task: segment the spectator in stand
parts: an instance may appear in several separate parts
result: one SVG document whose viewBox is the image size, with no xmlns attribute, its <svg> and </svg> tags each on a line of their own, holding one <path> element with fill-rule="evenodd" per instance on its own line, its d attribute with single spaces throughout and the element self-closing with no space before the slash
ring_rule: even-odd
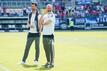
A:
<svg viewBox="0 0 107 71">
<path fill-rule="evenodd" d="M 101 13 L 104 13 L 104 9 L 102 5 L 101 8 Z"/>
<path fill-rule="evenodd" d="M 61 11 L 62 10 L 60 5 L 58 4 L 56 5 L 55 6 L 55 10 L 57 11 Z"/>
<path fill-rule="evenodd" d="M 28 15 L 26 11 L 27 9 L 28 8 L 24 8 L 23 11 L 23 15 L 26 16 Z"/>
<path fill-rule="evenodd" d="M 8 17 L 10 14 L 10 9 L 6 9 L 6 13 Z"/>
<path fill-rule="evenodd" d="M 10 11 L 9 16 L 12 17 L 13 15 L 12 16 L 13 12 L 12 14 L 12 9 L 10 9 Z"/>
<path fill-rule="evenodd" d="M 104 12 L 107 13 L 107 6 L 104 7 Z"/>
<path fill-rule="evenodd" d="M 23 10 L 21 9 L 17 10 L 16 11 L 18 16 L 20 17 L 25 16 L 23 14 Z"/>
<path fill-rule="evenodd" d="M 6 12 L 6 8 L 4 6 L 3 8 L 3 16 L 8 16 Z"/>
<path fill-rule="evenodd" d="M 60 15 L 61 20 L 64 20 L 65 18 L 65 13 L 66 12 L 62 11 L 61 10 Z"/>
<path fill-rule="evenodd" d="M 66 10 L 66 15 L 68 18 L 71 17 L 72 13 L 70 8 L 67 12 Z"/>
<path fill-rule="evenodd" d="M 17 15 L 15 11 L 16 10 L 12 10 L 12 15 L 13 17 Z"/>
<path fill-rule="evenodd" d="M 31 11 L 31 7 L 27 7 L 26 11 L 27 15 L 31 13 L 32 9 Z"/>
<path fill-rule="evenodd" d="M 0 9 L 0 16 L 3 16 L 3 10 L 1 6 Z"/>
</svg>

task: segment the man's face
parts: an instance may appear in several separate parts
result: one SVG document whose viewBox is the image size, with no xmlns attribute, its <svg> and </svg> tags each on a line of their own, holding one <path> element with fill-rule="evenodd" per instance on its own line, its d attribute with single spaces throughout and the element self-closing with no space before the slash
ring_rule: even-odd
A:
<svg viewBox="0 0 107 71">
<path fill-rule="evenodd" d="M 47 12 L 51 12 L 52 10 L 52 5 L 48 4 L 46 7 Z"/>
<path fill-rule="evenodd" d="M 46 10 L 47 14 L 49 12 L 51 12 L 51 9 L 50 11 L 47 7 Z"/>
<path fill-rule="evenodd" d="M 38 7 L 34 5 L 36 4 L 32 4 L 32 11 L 35 11 L 37 8 Z"/>
</svg>

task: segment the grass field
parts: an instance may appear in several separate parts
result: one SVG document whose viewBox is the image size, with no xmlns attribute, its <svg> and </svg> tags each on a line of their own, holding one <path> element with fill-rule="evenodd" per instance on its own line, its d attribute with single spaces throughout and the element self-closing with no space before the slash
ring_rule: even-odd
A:
<svg viewBox="0 0 107 71">
<path fill-rule="evenodd" d="M 32 45 L 29 56 L 27 60 L 27 65 L 24 66 L 20 65 L 21 60 L 24 52 L 26 39 L 27 33 L 0 33 L 0 71 L 107 71 L 107 31 L 91 31 L 87 32 L 85 31 L 81 32 L 75 31 L 77 32 L 55 32 L 55 67 L 51 69 L 46 69 L 41 66 L 44 65 L 46 61 L 45 55 L 44 52 L 42 43 L 42 41 L 40 45 L 41 45 L 40 49 L 41 51 L 40 55 L 39 66 L 37 66 L 37 67 L 33 65 L 34 55 L 35 50 L 34 49 L 34 44 Z"/>
</svg>

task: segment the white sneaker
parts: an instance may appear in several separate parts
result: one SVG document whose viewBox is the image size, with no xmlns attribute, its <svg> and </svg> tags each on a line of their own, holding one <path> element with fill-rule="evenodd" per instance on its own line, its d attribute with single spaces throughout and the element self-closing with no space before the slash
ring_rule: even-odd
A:
<svg viewBox="0 0 107 71">
<path fill-rule="evenodd" d="M 22 60 L 21 64 L 24 65 L 27 63 L 23 61 Z"/>
<path fill-rule="evenodd" d="M 38 61 L 34 61 L 34 65 L 38 65 Z"/>
</svg>

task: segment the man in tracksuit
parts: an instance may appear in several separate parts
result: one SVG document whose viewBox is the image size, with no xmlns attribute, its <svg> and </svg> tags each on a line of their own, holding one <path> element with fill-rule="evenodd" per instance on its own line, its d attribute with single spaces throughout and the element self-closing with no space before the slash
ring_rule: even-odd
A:
<svg viewBox="0 0 107 71">
<path fill-rule="evenodd" d="M 45 65 L 46 68 L 50 68 L 54 67 L 54 30 L 55 20 L 55 16 L 53 12 L 52 13 L 52 8 L 53 8 L 51 4 L 49 4 L 46 6 L 46 10 L 47 12 L 42 18 L 42 23 L 43 27 L 42 25 L 43 29 L 43 44 L 46 56 L 47 62 Z"/>
<path fill-rule="evenodd" d="M 28 22 L 28 24 L 27 24 L 29 28 L 29 32 L 27 36 L 27 40 L 24 54 L 21 64 L 26 64 L 26 60 L 28 56 L 30 48 L 34 40 L 35 42 L 35 48 L 36 52 L 35 53 L 35 57 L 34 64 L 37 65 L 38 64 L 39 52 L 39 43 L 40 39 L 39 26 L 39 22 L 40 16 L 37 11 L 37 3 L 32 3 L 31 7 L 32 5 L 32 11 L 29 15 Z"/>
</svg>

